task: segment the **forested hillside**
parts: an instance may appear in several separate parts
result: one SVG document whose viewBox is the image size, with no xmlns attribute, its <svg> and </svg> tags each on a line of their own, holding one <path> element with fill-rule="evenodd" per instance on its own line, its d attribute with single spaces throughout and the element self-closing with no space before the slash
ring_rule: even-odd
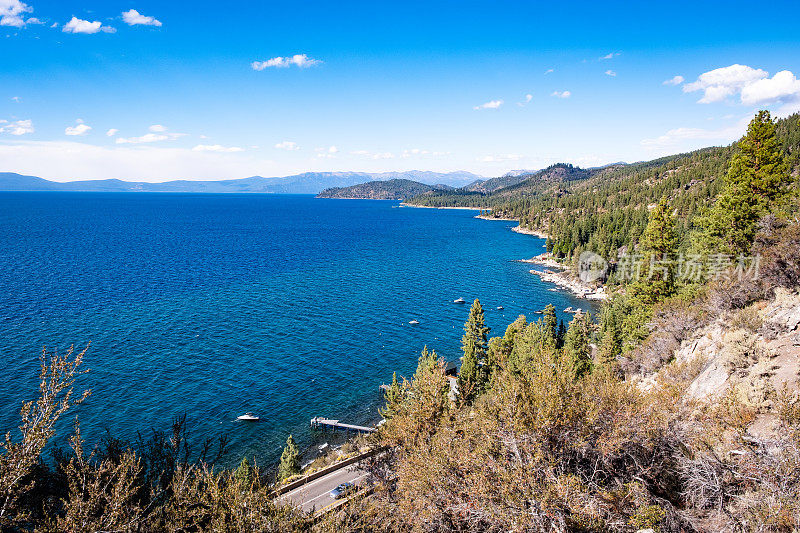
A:
<svg viewBox="0 0 800 533">
<path fill-rule="evenodd" d="M 689 153 L 670 156 L 646 162 L 587 170 L 565 165 L 556 165 L 532 175 L 520 183 L 485 194 L 461 189 L 445 192 L 429 192 L 408 200 L 410 204 L 430 206 L 473 206 L 492 210 L 493 216 L 519 219 L 522 226 L 542 231 L 549 235 L 548 248 L 557 256 L 571 259 L 587 248 L 609 259 L 615 258 L 621 247 L 635 247 L 646 225 L 649 208 L 666 196 L 678 222 L 678 235 L 689 235 L 694 217 L 712 200 L 720 188 L 720 179 L 726 173 L 735 145 L 725 147 L 708 148 Z M 796 174 L 800 163 L 800 115 L 796 114 L 776 122 L 776 133 L 779 145 L 791 170 Z M 684 239 L 681 244 L 684 248 L 690 245 Z"/>
<path fill-rule="evenodd" d="M 317 197 L 321 198 L 360 199 L 403 200 L 426 192 L 447 190 L 453 188 L 443 185 L 429 185 L 406 179 L 392 179 L 383 181 L 373 181 L 346 187 L 329 188 L 322 191 Z"/>
</svg>

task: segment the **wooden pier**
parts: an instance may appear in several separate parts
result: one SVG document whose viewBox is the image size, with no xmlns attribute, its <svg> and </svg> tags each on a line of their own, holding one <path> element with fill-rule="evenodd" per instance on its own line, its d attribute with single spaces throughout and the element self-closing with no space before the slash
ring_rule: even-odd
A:
<svg viewBox="0 0 800 533">
<path fill-rule="evenodd" d="M 347 431 L 352 431 L 362 433 L 371 433 L 376 431 L 376 428 L 355 425 L 343 423 L 338 420 L 328 419 L 320 417 L 315 417 L 311 419 L 310 424 L 312 429 L 324 429 L 328 428 L 334 430 L 340 429 Z"/>
</svg>

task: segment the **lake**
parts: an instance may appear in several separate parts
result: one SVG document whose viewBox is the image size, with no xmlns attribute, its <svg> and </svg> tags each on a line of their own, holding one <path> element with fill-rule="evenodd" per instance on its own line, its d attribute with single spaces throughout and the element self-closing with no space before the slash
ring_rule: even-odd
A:
<svg viewBox="0 0 800 533">
<path fill-rule="evenodd" d="M 225 463 L 236 464 L 244 454 L 263 464 L 276 460 L 289 432 L 304 446 L 313 442 L 308 419 L 321 416 L 358 424 L 373 424 L 378 420 L 379 384 L 390 382 L 393 371 L 409 377 L 425 344 L 450 361 L 460 357 L 460 340 L 473 298 L 482 300 L 492 335 L 500 335 L 520 313 L 536 319 L 535 311 L 552 302 L 559 311 L 570 305 L 586 308 L 587 303 L 550 287 L 529 273 L 531 265 L 514 261 L 544 252 L 544 239 L 510 232 L 515 222 L 478 220 L 474 211 L 403 208 L 397 202 L 317 199 L 310 196 L 101 193 L 0 193 L 0 371 L 0 430 L 17 428 L 21 401 L 35 398 L 38 358 L 43 346 L 60 350 L 92 342 L 83 366 L 92 370 L 78 384 L 93 391 L 88 401 L 77 409 L 84 438 L 94 443 L 107 431 L 119 438 L 134 438 L 137 432 L 168 428 L 172 419 L 185 413 L 196 438 L 227 434 L 232 444 Z M 234 420 L 248 410 L 260 415 L 266 421 L 252 425 Z M 68 416 L 55 443 L 62 446 L 74 416 Z M 452 303 L 462 296 L 468 305 Z"/>
</svg>

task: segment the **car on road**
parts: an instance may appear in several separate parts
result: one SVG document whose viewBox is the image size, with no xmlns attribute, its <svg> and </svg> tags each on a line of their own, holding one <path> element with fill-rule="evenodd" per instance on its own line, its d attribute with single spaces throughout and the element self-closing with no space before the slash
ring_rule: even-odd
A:
<svg viewBox="0 0 800 533">
<path fill-rule="evenodd" d="M 339 499 L 344 497 L 348 495 L 357 489 L 357 486 L 353 483 L 349 482 L 345 482 L 338 485 L 338 486 L 331 490 L 329 494 L 332 499 Z"/>
</svg>

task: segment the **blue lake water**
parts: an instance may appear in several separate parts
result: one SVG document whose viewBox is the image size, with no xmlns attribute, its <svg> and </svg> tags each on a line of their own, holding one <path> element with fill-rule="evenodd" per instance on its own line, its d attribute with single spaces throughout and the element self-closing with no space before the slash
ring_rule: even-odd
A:
<svg viewBox="0 0 800 533">
<path fill-rule="evenodd" d="M 542 253 L 545 240 L 509 231 L 517 223 L 475 220 L 473 211 L 400 208 L 395 202 L 317 199 L 307 196 L 63 193 L 0 193 L 0 431 L 16 429 L 21 401 L 35 398 L 39 355 L 43 346 L 61 349 L 92 342 L 84 364 L 92 370 L 78 384 L 94 393 L 78 410 L 83 436 L 94 442 L 108 430 L 117 437 L 133 438 L 137 431 L 168 427 L 172 418 L 185 413 L 197 438 L 225 433 L 231 440 L 229 465 L 246 455 L 263 464 L 276 460 L 289 432 L 305 445 L 313 442 L 308 420 L 316 415 L 369 425 L 378 419 L 379 385 L 390 380 L 393 371 L 409 377 L 425 344 L 447 359 L 457 360 L 469 305 L 453 305 L 454 298 L 481 299 L 492 334 L 499 336 L 520 313 L 536 319 L 533 312 L 552 302 L 559 310 L 571 305 L 586 308 L 586 302 L 555 291 L 529 273 L 530 265 L 513 261 Z M 236 422 L 234 417 L 247 411 L 259 413 L 267 422 L 256 424 Z"/>
</svg>

